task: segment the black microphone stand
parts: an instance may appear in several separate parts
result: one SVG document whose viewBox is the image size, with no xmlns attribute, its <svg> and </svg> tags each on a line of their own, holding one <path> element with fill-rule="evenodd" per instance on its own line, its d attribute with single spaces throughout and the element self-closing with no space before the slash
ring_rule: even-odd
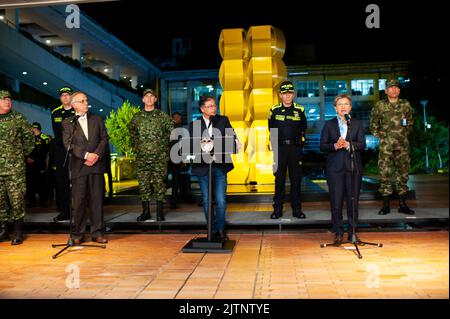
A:
<svg viewBox="0 0 450 319">
<path fill-rule="evenodd" d="M 64 246 L 65 247 L 56 254 L 51 257 L 55 259 L 63 252 L 69 248 L 78 246 L 81 247 L 89 247 L 102 248 L 106 248 L 106 245 L 80 244 L 75 245 L 74 241 L 72 237 L 72 186 L 71 169 L 67 167 L 72 155 L 70 151 L 72 148 L 72 142 L 73 136 L 75 131 L 78 118 L 76 117 L 72 121 L 73 126 L 69 140 L 69 146 L 66 152 L 65 159 L 63 165 L 63 169 L 68 169 L 69 183 L 70 195 L 71 193 L 69 204 L 69 238 L 66 244 L 52 244 L 52 248 Z"/>
<path fill-rule="evenodd" d="M 212 204 L 212 182 L 213 184 L 212 171 L 214 169 L 213 162 L 213 155 L 211 154 L 211 150 L 203 150 L 207 154 L 208 162 L 208 210 L 207 233 L 207 237 L 197 238 L 191 240 L 182 248 L 182 252 L 189 253 L 202 253 L 206 252 L 215 253 L 230 253 L 233 251 L 236 241 L 222 238 L 215 238 L 212 233 L 212 223 L 213 219 Z M 201 156 L 205 153 L 197 153 L 189 153 L 189 155 Z M 224 137 L 220 138 L 215 138 L 214 141 L 229 138 L 235 138 L 233 137 Z M 222 153 L 213 153 L 216 155 L 233 154 L 224 152 Z M 199 139 L 193 137 L 189 140 Z"/>
<path fill-rule="evenodd" d="M 383 244 L 379 243 L 374 243 L 357 240 L 356 231 L 355 218 L 355 214 L 356 198 L 355 194 L 358 190 L 354 186 L 354 184 L 358 184 L 355 178 L 355 160 L 355 153 L 352 138 L 351 124 L 350 117 L 346 117 L 347 127 L 348 127 L 349 145 L 349 150 L 351 161 L 351 181 L 350 186 L 352 209 L 352 236 L 349 241 L 345 241 L 338 243 L 324 243 L 320 244 L 321 249 L 328 246 L 333 246 L 338 247 L 342 244 L 350 243 L 354 245 L 355 247 L 356 254 L 359 259 L 362 259 L 362 256 L 359 250 L 358 245 L 364 246 L 365 245 L 373 245 L 379 247 L 383 247 Z"/>
</svg>

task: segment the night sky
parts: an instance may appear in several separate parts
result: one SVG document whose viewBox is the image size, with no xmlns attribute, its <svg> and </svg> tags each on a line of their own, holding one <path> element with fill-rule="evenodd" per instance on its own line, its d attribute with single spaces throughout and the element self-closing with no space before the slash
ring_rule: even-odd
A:
<svg viewBox="0 0 450 319">
<path fill-rule="evenodd" d="M 171 38 L 187 38 L 192 40 L 192 51 L 180 62 L 179 69 L 219 69 L 222 60 L 218 50 L 218 41 L 221 30 L 227 28 L 242 28 L 246 30 L 253 25 L 272 25 L 282 30 L 286 38 L 287 47 L 283 60 L 287 65 L 348 63 L 392 61 L 414 61 L 415 83 L 421 88 L 411 90 L 417 100 L 425 98 L 430 100 L 429 108 L 439 119 L 448 123 L 447 91 L 450 85 L 448 79 L 449 70 L 448 29 L 448 13 L 443 6 L 443 1 L 422 1 L 418 3 L 410 1 L 324 1 L 276 0 L 271 7 L 262 5 L 263 1 L 236 1 L 232 0 L 188 1 L 181 3 L 169 0 L 155 1 L 125 1 L 85 4 L 80 5 L 81 10 L 90 16 L 136 51 L 153 63 L 159 58 L 171 58 Z M 368 15 L 365 8 L 372 2 L 380 7 L 380 29 L 368 29 L 365 22 Z M 304 60 L 301 53 L 303 45 L 314 45 L 314 60 Z"/>
</svg>

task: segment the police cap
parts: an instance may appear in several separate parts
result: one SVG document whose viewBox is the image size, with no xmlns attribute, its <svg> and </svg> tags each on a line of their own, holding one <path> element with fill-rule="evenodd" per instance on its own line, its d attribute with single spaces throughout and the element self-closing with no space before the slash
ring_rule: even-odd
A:
<svg viewBox="0 0 450 319">
<path fill-rule="evenodd" d="M 294 86 L 292 82 L 288 81 L 283 81 L 280 86 L 279 91 L 281 94 L 291 92 L 289 93 L 294 93 Z"/>
<path fill-rule="evenodd" d="M 41 130 L 41 127 L 40 123 L 37 122 L 33 122 L 32 124 L 32 128 L 36 128 L 40 130 Z"/>
<path fill-rule="evenodd" d="M 62 87 L 59 91 L 59 95 L 62 95 L 63 93 L 67 93 L 71 95 L 73 94 L 73 92 L 72 88 L 68 87 Z"/>
</svg>

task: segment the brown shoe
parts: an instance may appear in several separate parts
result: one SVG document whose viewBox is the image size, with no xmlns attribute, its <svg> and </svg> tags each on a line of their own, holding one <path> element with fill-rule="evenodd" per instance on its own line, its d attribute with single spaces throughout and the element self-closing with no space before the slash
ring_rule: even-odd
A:
<svg viewBox="0 0 450 319">
<path fill-rule="evenodd" d="M 79 245 L 85 242 L 85 240 L 84 236 L 82 237 L 77 237 L 73 238 L 73 244 L 75 245 Z"/>
<path fill-rule="evenodd" d="M 108 240 L 102 236 L 97 236 L 99 237 L 92 237 L 92 241 L 95 242 L 99 243 L 104 244 L 108 243 Z"/>
</svg>

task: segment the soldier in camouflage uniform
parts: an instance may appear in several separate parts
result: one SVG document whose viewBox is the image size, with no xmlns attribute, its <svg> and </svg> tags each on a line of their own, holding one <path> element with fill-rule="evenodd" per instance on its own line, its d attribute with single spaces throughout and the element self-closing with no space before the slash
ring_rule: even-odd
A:
<svg viewBox="0 0 450 319">
<path fill-rule="evenodd" d="M 163 203 L 165 199 L 166 188 L 165 181 L 167 174 L 167 164 L 169 160 L 169 150 L 170 134 L 173 127 L 173 122 L 170 117 L 159 109 L 154 108 L 157 100 L 156 92 L 152 89 L 146 89 L 143 93 L 144 110 L 134 115 L 129 127 L 132 146 L 136 155 L 137 172 L 143 211 L 136 221 L 143 221 L 151 219 L 150 210 L 150 200 L 155 199 L 157 204 L 157 221 L 164 221 L 163 208 Z"/>
<path fill-rule="evenodd" d="M 410 164 L 409 145 L 408 137 L 413 127 L 413 110 L 410 104 L 407 100 L 399 98 L 400 91 L 399 82 L 396 80 L 391 80 L 387 82 L 386 90 L 387 100 L 382 100 L 376 103 L 372 111 L 370 123 L 370 129 L 373 135 L 380 139 L 378 164 L 381 177 L 379 191 L 383 198 L 383 206 L 379 212 L 380 216 L 390 213 L 390 205 L 389 198 L 392 193 L 391 176 L 392 166 L 396 167 L 396 182 L 397 192 L 399 196 L 399 207 L 398 212 L 408 214 L 414 214 L 414 211 L 407 206 L 405 201 L 408 190 L 407 183 Z"/>
<path fill-rule="evenodd" d="M 7 223 L 11 220 L 14 225 L 14 230 L 11 236 L 11 245 L 17 245 L 23 243 L 22 225 L 25 214 L 24 198 L 26 189 L 25 166 L 25 158 L 30 154 L 34 147 L 34 138 L 31 130 L 31 126 L 22 114 L 12 110 L 12 102 L 10 93 L 4 90 L 0 90 L 0 226 L 0 241 L 6 240 L 7 236 Z"/>
</svg>

